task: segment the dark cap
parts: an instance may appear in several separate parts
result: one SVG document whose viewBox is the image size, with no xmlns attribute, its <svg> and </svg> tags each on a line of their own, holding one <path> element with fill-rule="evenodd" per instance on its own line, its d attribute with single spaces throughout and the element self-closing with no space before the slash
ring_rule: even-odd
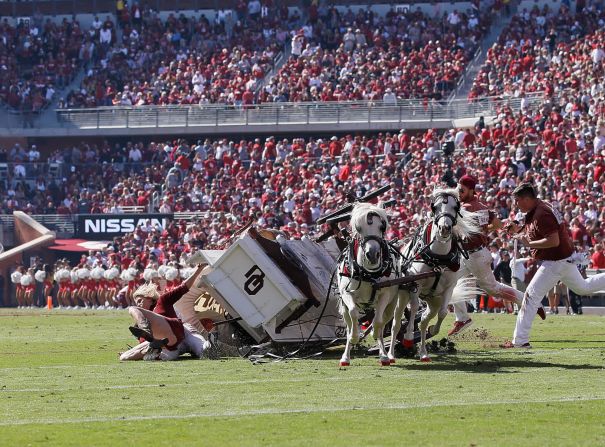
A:
<svg viewBox="0 0 605 447">
<path fill-rule="evenodd" d="M 537 197 L 537 195 L 534 187 L 531 183 L 527 182 L 524 182 L 520 184 L 513 190 L 513 195 L 518 197 L 519 196 L 526 196 Z"/>
<path fill-rule="evenodd" d="M 474 190 L 477 184 L 478 183 L 476 178 L 468 174 L 461 177 L 458 183 L 472 190 Z"/>
</svg>

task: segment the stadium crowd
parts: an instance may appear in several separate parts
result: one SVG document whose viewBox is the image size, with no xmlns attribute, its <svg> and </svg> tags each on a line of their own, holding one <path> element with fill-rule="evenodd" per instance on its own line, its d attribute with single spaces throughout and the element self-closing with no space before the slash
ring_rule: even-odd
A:
<svg viewBox="0 0 605 447">
<path fill-rule="evenodd" d="M 115 37 L 114 25 L 109 16 L 103 23 L 96 18 L 89 30 L 82 29 L 78 20 L 63 19 L 60 23 L 56 23 L 37 14 L 29 21 L 21 21 L 15 26 L 10 25 L 6 17 L 0 24 L 0 75 L 3 81 L 0 85 L 0 101 L 12 110 L 38 113 L 51 102 L 58 90 L 65 88 L 74 78 L 80 69 L 86 67 L 102 55 L 102 44 L 105 34 Z"/>
<path fill-rule="evenodd" d="M 524 9 L 521 13 L 514 16 L 510 24 L 501 34 L 497 42 L 488 50 L 487 59 L 474 81 L 469 100 L 488 96 L 519 97 L 531 92 L 544 92 L 548 97 L 569 90 L 576 92 L 590 91 L 593 96 L 602 90 L 601 84 L 603 76 L 602 60 L 604 56 L 604 34 L 602 29 L 605 24 L 605 12 L 589 5 L 573 14 L 564 4 L 558 11 L 550 10 L 547 4 L 541 8 L 535 5 L 531 11 Z"/>
<path fill-rule="evenodd" d="M 252 219 L 262 226 L 281 229 L 294 237 L 322 231 L 313 224 L 320 215 L 344 203 L 351 191 L 358 195 L 384 184 L 392 185 L 391 196 L 398 200 L 390 236 L 401 238 L 409 235 L 428 211 L 428 198 L 433 184 L 457 178 L 469 172 L 478 176 L 481 199 L 496 210 L 501 218 L 513 217 L 511 190 L 523 179 L 533 179 L 545 199 L 553 201 L 572 225 L 574 240 L 584 247 L 592 247 L 603 240 L 602 227 L 605 217 L 604 181 L 605 123 L 587 111 L 576 117 L 564 105 L 546 104 L 538 110 L 517 113 L 504 109 L 493 125 L 484 125 L 481 119 L 474 129 L 455 129 L 442 133 L 432 129 L 415 135 L 407 132 L 322 138 L 274 138 L 199 140 L 191 145 L 183 139 L 158 143 L 134 143 L 77 147 L 52 153 L 50 161 L 72 166 L 70 177 L 40 179 L 32 190 L 14 174 L 3 192 L 2 208 L 6 214 L 18 208 L 31 213 L 119 213 L 124 206 L 148 206 L 156 190 L 158 198 L 152 211 L 166 212 L 201 211 L 203 218 L 193 223 L 174 222 L 174 229 L 160 230 L 175 246 L 175 254 L 191 250 L 190 241 L 205 247 L 215 247 L 225 243 L 235 229 Z M 457 151 L 450 157 L 444 157 L 441 149 L 446 141 L 452 141 Z M 9 161 L 21 161 L 26 151 L 13 149 L 7 154 Z"/>
<path fill-rule="evenodd" d="M 474 54 L 480 40 L 490 25 L 491 11 L 474 8 L 466 12 L 456 10 L 441 14 L 438 10 L 429 15 L 419 10 L 398 13 L 392 8 L 383 18 L 368 10 L 359 10 L 356 15 L 351 9 L 341 15 L 336 8 L 322 8 L 310 19 L 310 23 L 292 37 L 291 55 L 288 61 L 265 85 L 260 96 L 260 102 L 336 101 L 349 100 L 381 100 L 394 103 L 399 99 L 412 98 L 441 98 L 452 90 Z"/>
<path fill-rule="evenodd" d="M 283 50 L 290 29 L 300 26 L 300 18 L 297 14 L 289 14 L 287 7 L 262 6 L 259 12 L 252 10 L 240 16 L 237 12 L 220 10 L 212 22 L 203 14 L 198 17 L 188 17 L 183 14 L 171 14 L 163 21 L 157 13 L 147 7 L 141 8 L 136 19 L 136 12 L 121 20 L 120 38 L 102 43 L 104 54 L 88 71 L 78 90 L 70 92 L 61 106 L 71 108 L 119 105 L 124 106 L 219 103 L 224 104 L 251 104 L 256 101 L 256 92 L 263 78 L 273 67 L 275 57 Z"/>
<path fill-rule="evenodd" d="M 419 10 L 396 13 L 393 8 L 382 18 L 369 9 L 340 11 L 334 7 L 312 5 L 305 20 L 285 7 L 268 2 L 248 1 L 247 7 L 234 11 L 218 11 L 215 19 L 171 15 L 164 21 L 147 6 L 130 10 L 120 21 L 120 39 L 110 35 L 101 44 L 101 55 L 88 71 L 79 89 L 68 94 L 60 106 L 71 108 L 119 105 L 127 106 L 213 103 L 244 106 L 266 102 L 293 101 L 323 101 L 378 98 L 393 101 L 399 98 L 439 98 L 452 89 L 472 57 L 480 39 L 490 25 L 492 11 L 480 11 L 476 4 L 467 12 L 439 13 L 439 6 L 432 17 Z M 265 81 L 274 64 L 274 59 L 289 43 L 291 47 L 291 57 L 276 75 Z"/>
</svg>

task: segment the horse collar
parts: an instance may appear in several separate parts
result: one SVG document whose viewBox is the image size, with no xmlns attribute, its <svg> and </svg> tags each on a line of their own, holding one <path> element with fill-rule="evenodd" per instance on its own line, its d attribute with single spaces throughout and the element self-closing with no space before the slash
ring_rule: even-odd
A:
<svg viewBox="0 0 605 447">
<path fill-rule="evenodd" d="M 431 238 L 430 237 L 433 222 L 429 222 L 426 227 L 423 239 L 426 247 L 429 247 L 429 250 L 422 250 L 418 256 L 422 259 L 422 261 L 431 267 L 445 267 L 454 272 L 458 271 L 460 267 L 460 250 L 455 238 L 452 238 L 451 248 L 448 254 L 443 255 L 439 255 L 430 251 Z"/>
</svg>

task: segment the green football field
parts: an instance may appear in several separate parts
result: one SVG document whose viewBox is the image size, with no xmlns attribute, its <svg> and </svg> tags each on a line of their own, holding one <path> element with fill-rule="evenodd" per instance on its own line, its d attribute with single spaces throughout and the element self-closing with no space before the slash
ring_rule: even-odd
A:
<svg viewBox="0 0 605 447">
<path fill-rule="evenodd" d="M 353 358 L 351 368 L 338 368 L 339 352 L 322 359 L 253 365 L 246 359 L 196 360 L 120 363 L 116 354 L 134 341 L 128 332 L 129 318 L 124 311 L 53 311 L 1 309 L 0 314 L 0 446 L 72 445 L 77 446 L 167 445 L 220 446 L 284 445 L 317 446 L 351 445 L 472 446 L 556 446 L 605 446 L 605 318 L 585 316 L 551 316 L 534 324 L 532 351 L 500 350 L 496 345 L 511 335 L 515 317 L 496 314 L 476 315 L 474 328 L 457 341 L 457 353 L 436 355 L 428 365 L 412 359 L 399 360 L 395 366 L 379 367 L 376 358 Z M 448 316 L 443 329 L 449 328 L 453 318 Z"/>
</svg>

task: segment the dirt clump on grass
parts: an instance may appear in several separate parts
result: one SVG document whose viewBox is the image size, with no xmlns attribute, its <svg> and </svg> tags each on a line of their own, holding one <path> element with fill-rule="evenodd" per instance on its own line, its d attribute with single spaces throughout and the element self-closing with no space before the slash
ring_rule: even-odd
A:
<svg viewBox="0 0 605 447">
<path fill-rule="evenodd" d="M 468 330 L 460 334 L 453 338 L 458 344 L 463 343 L 475 344 L 485 348 L 492 348 L 497 347 L 502 341 L 501 339 L 493 335 L 490 331 L 485 328 L 481 327 L 476 327 Z"/>
</svg>

